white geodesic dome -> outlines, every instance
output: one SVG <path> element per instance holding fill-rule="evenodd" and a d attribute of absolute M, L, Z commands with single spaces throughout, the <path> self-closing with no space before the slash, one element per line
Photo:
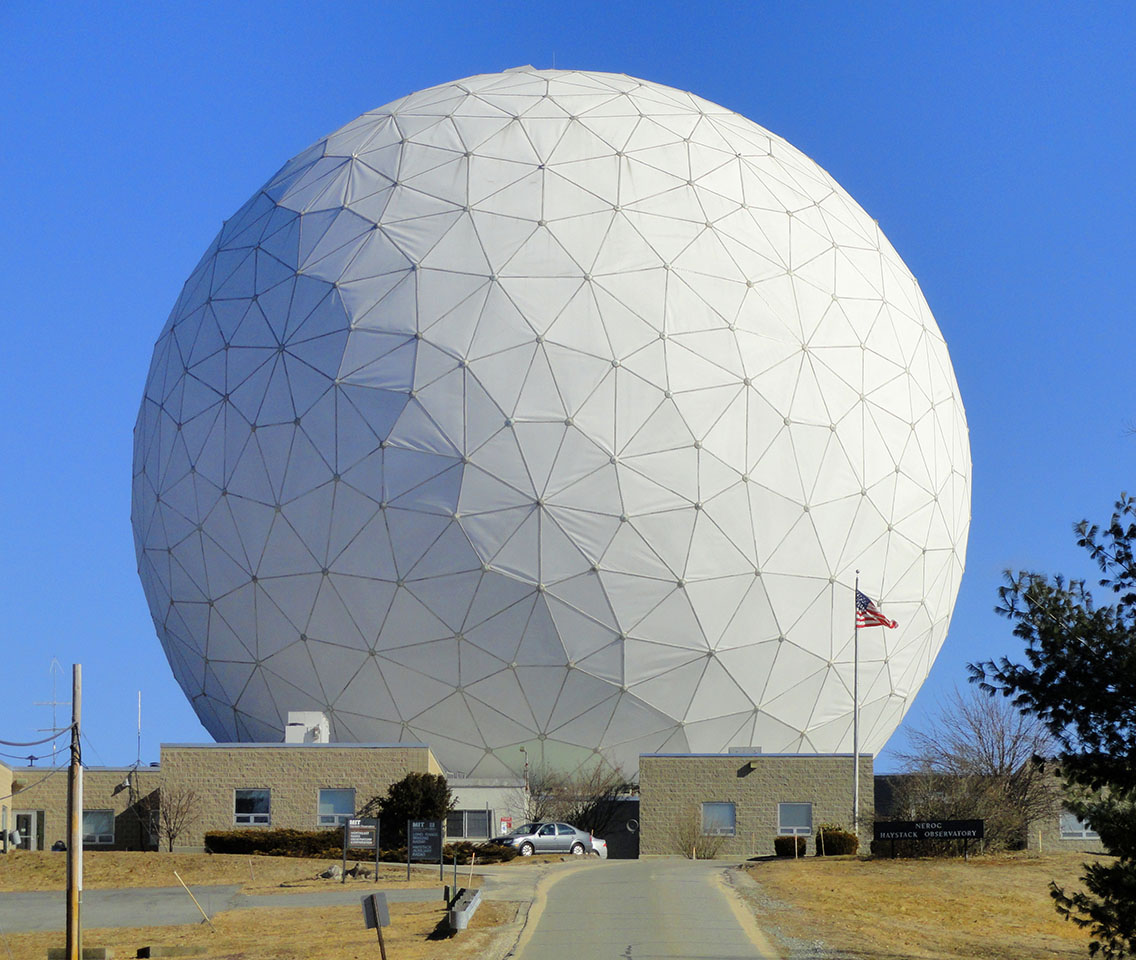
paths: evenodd
<path fill-rule="evenodd" d="M 852 748 L 853 578 L 900 626 L 860 631 L 861 747 L 878 751 L 900 720 L 944 640 L 963 568 L 969 517 L 970 458 L 965 417 L 945 343 L 915 281 L 873 220 L 814 161 L 759 125 L 691 94 L 622 75 L 524 68 L 433 87 L 367 113 L 289 161 L 223 228 L 186 284 L 156 345 L 135 433 L 133 520 L 141 579 L 170 665 L 205 726 L 217 740 L 279 740 L 288 710 L 323 710 L 338 741 L 428 741 L 447 769 L 486 776 L 538 762 L 566 768 L 601 754 L 634 770 L 640 752 L 721 752 L 733 745 L 802 753 Z"/>

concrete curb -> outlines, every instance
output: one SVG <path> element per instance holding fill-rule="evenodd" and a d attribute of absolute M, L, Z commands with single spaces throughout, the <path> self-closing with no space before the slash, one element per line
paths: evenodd
<path fill-rule="evenodd" d="M 748 883 L 756 892 L 757 884 L 741 870 L 735 867 L 727 867 L 717 873 L 716 880 L 728 901 L 731 909 L 742 929 L 762 955 L 770 957 L 784 957 L 785 953 L 758 925 L 754 914 L 753 903 L 743 893 L 741 887 Z"/>
<path fill-rule="evenodd" d="M 755 923 L 760 919 L 766 937 L 777 946 L 777 955 L 788 960 L 836 960 L 837 954 L 823 940 L 790 937 L 779 926 L 775 915 L 784 911 L 792 912 L 798 908 L 769 896 L 763 887 L 743 865 L 736 865 L 725 871 L 725 880 L 733 889 L 733 895 L 741 901 L 741 909 L 748 910 Z"/>

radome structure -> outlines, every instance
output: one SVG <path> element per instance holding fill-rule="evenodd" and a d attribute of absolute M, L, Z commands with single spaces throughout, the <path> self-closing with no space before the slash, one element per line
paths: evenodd
<path fill-rule="evenodd" d="M 278 740 L 288 710 L 325 711 L 336 741 L 427 741 L 448 769 L 481 776 L 519 770 L 524 759 L 567 768 L 602 756 L 633 771 L 640 752 L 721 752 L 733 745 L 792 752 L 849 751 L 852 742 L 853 580 L 901 625 L 860 631 L 861 748 L 876 752 L 896 727 L 944 641 L 963 569 L 970 510 L 970 456 L 965 416 L 946 345 L 915 280 L 873 221 L 816 162 L 757 124 L 694 95 L 622 75 L 523 68 L 428 88 L 365 114 L 289 161 L 227 222 L 188 280 L 157 342 L 135 431 L 133 521 L 141 579 L 169 664 L 207 729 L 218 740 Z"/>

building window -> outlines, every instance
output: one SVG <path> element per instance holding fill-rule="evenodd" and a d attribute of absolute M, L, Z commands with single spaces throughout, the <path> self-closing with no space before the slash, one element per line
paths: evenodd
<path fill-rule="evenodd" d="M 355 812 L 355 790 L 351 788 L 320 789 L 318 804 L 318 825 L 323 826 L 341 826 L 353 817 Z"/>
<path fill-rule="evenodd" d="M 270 790 L 266 788 L 256 789 L 236 789 L 234 793 L 234 823 L 239 824 L 270 824 Z"/>
<path fill-rule="evenodd" d="M 736 808 L 733 802 L 703 802 L 702 807 L 702 831 L 703 835 L 726 836 L 736 836 Z"/>
<path fill-rule="evenodd" d="M 1060 834 L 1062 839 L 1082 840 L 1087 839 L 1099 839 L 1099 834 L 1072 812 L 1066 810 L 1061 813 L 1060 820 Z"/>
<path fill-rule="evenodd" d="M 807 836 L 812 833 L 812 803 L 778 803 L 778 834 L 783 835 L 800 835 Z"/>
<path fill-rule="evenodd" d="M 487 839 L 490 835 L 490 825 L 492 821 L 491 811 L 485 810 L 455 810 L 448 813 L 446 820 L 446 833 L 448 838 L 457 839 Z"/>
<path fill-rule="evenodd" d="M 108 845 L 114 843 L 114 810 L 83 810 L 82 823 L 83 843 Z"/>

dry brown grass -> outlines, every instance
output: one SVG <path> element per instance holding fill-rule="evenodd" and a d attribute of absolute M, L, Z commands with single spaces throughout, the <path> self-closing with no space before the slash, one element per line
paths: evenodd
<path fill-rule="evenodd" d="M 1087 957 L 1088 934 L 1057 916 L 1047 889 L 1050 880 L 1077 888 L 1082 863 L 1099 857 L 1093 854 L 1056 854 L 1039 857 L 1024 854 L 972 858 L 968 863 L 958 859 L 905 860 L 840 858 L 764 861 L 746 867 L 768 896 L 797 909 L 777 911 L 764 917 L 789 937 L 822 939 L 842 957 L 870 960 L 972 958 L 976 960 L 1028 960 Z"/>
<path fill-rule="evenodd" d="M 212 918 L 216 931 L 203 924 L 148 928 L 117 928 L 84 931 L 84 945 L 112 947 L 118 957 L 134 957 L 138 948 L 145 945 L 203 945 L 209 948 L 208 957 L 241 960 L 371 960 L 379 955 L 375 930 L 365 930 L 360 906 L 311 909 L 305 908 L 277 910 L 269 908 L 224 912 Z M 487 902 L 478 909 L 467 931 L 449 939 L 441 931 L 445 924 L 445 909 L 439 904 L 390 904 L 391 926 L 383 928 L 388 956 L 395 960 L 459 960 L 501 955 L 505 939 L 515 934 L 516 903 Z M 43 958 L 48 948 L 63 945 L 63 934 L 57 933 L 8 934 L 5 939 L 13 960 Z"/>
<path fill-rule="evenodd" d="M 84 888 L 89 889 L 178 886 L 175 870 L 188 885 L 221 884 L 240 884 L 246 893 L 280 892 L 282 884 L 304 888 L 324 888 L 333 881 L 313 879 L 330 865 L 341 861 L 237 855 L 177 854 L 151 852 L 87 851 L 84 855 Z M 0 891 L 62 890 L 65 885 L 66 855 L 62 853 L 17 851 L 0 858 Z M 405 865 L 380 864 L 379 886 L 407 886 Z M 410 886 L 439 885 L 437 866 L 414 865 Z M 468 868 L 459 868 L 461 875 L 468 876 Z M 362 864 L 373 870 L 373 860 Z M 353 858 L 348 858 L 348 867 L 357 861 Z"/>

